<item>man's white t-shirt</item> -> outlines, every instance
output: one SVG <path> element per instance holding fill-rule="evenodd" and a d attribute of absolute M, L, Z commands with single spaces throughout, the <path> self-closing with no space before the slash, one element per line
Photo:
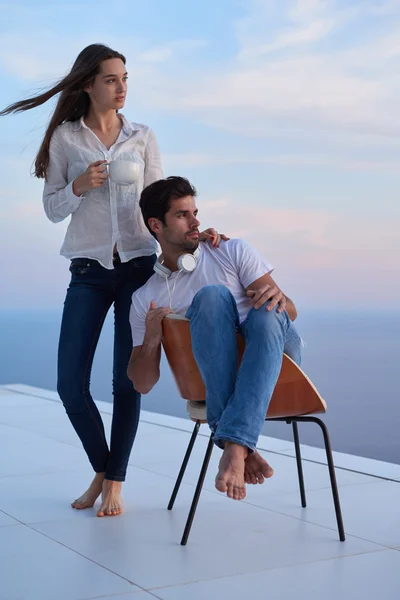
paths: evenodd
<path fill-rule="evenodd" d="M 133 294 L 130 315 L 130 322 L 134 347 L 142 345 L 145 333 L 145 320 L 151 301 L 155 301 L 157 307 L 171 307 L 174 312 L 184 317 L 196 293 L 206 286 L 218 284 L 226 286 L 231 292 L 236 302 L 241 323 L 243 322 L 252 306 L 252 300 L 246 296 L 245 289 L 253 282 L 264 275 L 271 272 L 273 268 L 269 262 L 263 259 L 251 245 L 240 239 L 232 239 L 226 242 L 221 241 L 219 248 L 213 248 L 209 242 L 199 244 L 200 251 L 198 256 L 195 270 L 190 273 L 175 271 L 168 277 L 168 284 L 172 299 L 171 304 L 166 278 L 156 273 L 140 288 Z"/>

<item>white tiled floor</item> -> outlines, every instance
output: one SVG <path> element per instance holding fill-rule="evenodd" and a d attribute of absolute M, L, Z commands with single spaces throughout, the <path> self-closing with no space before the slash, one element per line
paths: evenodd
<path fill-rule="evenodd" d="M 173 511 L 167 512 L 166 506 L 193 427 L 190 421 L 143 412 L 124 487 L 124 514 L 116 518 L 96 519 L 96 508 L 76 512 L 68 505 L 85 487 L 92 476 L 86 457 L 54 392 L 15 385 L 0 390 L 0 600 L 91 600 L 97 598 L 104 600 L 151 600 L 199 600 L 216 597 L 283 600 L 298 598 L 333 600 L 397 600 L 400 578 L 400 483 L 377 478 L 398 474 L 397 466 L 379 462 L 336 454 L 337 476 L 347 538 L 345 543 L 339 543 L 327 470 L 320 450 L 307 447 L 302 448 L 308 507 L 300 508 L 296 466 L 290 442 L 263 437 L 259 446 L 271 450 L 264 454 L 275 469 L 275 476 L 262 486 L 249 486 L 245 502 L 235 503 L 218 493 L 212 485 L 220 450 L 214 451 L 188 545 L 182 548 L 179 543 L 207 442 L 207 428 L 203 426 Z M 108 429 L 110 424 L 111 405 L 98 402 Z M 364 474 L 351 471 L 359 463 Z"/>

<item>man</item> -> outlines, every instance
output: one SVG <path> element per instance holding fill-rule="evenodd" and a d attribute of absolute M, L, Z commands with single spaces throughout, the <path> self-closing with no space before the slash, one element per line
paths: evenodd
<path fill-rule="evenodd" d="M 179 177 L 170 177 L 155 182 L 143 190 L 140 201 L 144 221 L 150 232 L 159 242 L 162 252 L 156 272 L 147 283 L 133 294 L 130 318 L 134 346 L 128 370 L 136 390 L 144 394 L 148 393 L 159 379 L 162 335 L 162 320 L 170 311 L 189 317 L 193 352 L 206 388 L 207 421 L 214 434 L 214 441 L 223 451 L 216 480 L 216 489 L 239 501 L 245 497 L 245 483 L 261 483 L 273 474 L 273 470 L 255 449 L 265 418 L 269 402 L 279 375 L 284 351 L 299 364 L 301 340 L 292 323 L 297 315 L 293 302 L 285 296 L 271 277 L 272 267 L 247 243 L 238 239 L 222 242 L 216 251 L 208 243 L 199 245 L 199 222 L 195 199 L 196 191 L 186 179 Z M 238 371 L 237 330 L 244 336 L 247 345 Z"/>

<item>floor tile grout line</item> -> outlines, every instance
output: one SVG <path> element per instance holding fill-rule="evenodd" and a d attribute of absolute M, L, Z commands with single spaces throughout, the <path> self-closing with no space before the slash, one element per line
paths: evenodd
<path fill-rule="evenodd" d="M 150 593 L 155 590 L 173 587 L 180 587 L 186 585 L 219 579 L 233 577 L 237 575 L 227 575 L 219 577 L 215 577 L 208 580 L 198 580 L 194 582 L 188 582 L 181 584 L 173 584 L 169 586 L 160 586 L 153 588 L 146 588 L 138 584 L 124 576 L 103 565 L 95 560 L 85 555 L 64 543 L 37 529 L 32 525 L 23 522 L 18 519 L 14 519 L 21 525 L 35 532 L 69 550 L 105 570 L 135 586 L 144 592 Z M 371 543 L 380 547 L 370 551 L 364 551 L 347 554 L 343 556 L 337 556 L 329 557 L 318 560 L 313 560 L 302 563 L 295 563 L 279 567 L 275 567 L 271 569 L 261 569 L 254 571 L 241 573 L 240 575 L 251 574 L 276 570 L 282 568 L 295 567 L 300 565 L 311 564 L 317 562 L 325 562 L 330 560 L 345 559 L 354 556 L 371 554 L 391 550 L 400 551 L 400 547 L 389 546 L 351 534 L 347 534 L 348 537 Z M 319 524 L 302 520 L 292 515 L 288 515 L 264 508 L 270 512 L 274 512 L 283 516 L 287 516 L 296 520 L 301 520 L 306 523 L 325 529 L 333 531 L 336 529 Z M 8 516 L 13 517 L 4 511 L 0 511 Z M 140 593 L 135 591 L 126 593 Z"/>
<path fill-rule="evenodd" d="M 246 499 L 243 499 L 241 503 L 252 507 L 292 519 L 325 529 L 331 531 L 336 531 L 336 527 L 321 524 L 304 518 L 298 517 L 292 514 L 285 513 L 275 509 L 260 505 Z M 0 509 L 2 513 L 21 524 L 36 530 L 34 526 L 43 524 L 69 520 L 69 517 L 55 520 L 54 519 L 41 521 L 37 521 L 26 523 L 4 511 L 5 510 Z M 394 546 L 383 544 L 367 538 L 364 538 L 346 531 L 347 536 L 374 544 L 380 546 L 385 549 L 400 549 L 400 545 L 398 548 Z M 153 471 L 146 468 L 135 465 L 129 465 L 139 470 L 156 475 L 158 477 L 162 477 L 169 480 L 174 481 L 176 477 Z M 219 492 L 212 489 L 208 489 L 203 487 L 203 491 L 212 494 L 217 498 L 221 498 L 222 501 L 228 502 L 229 500 Z M 182 485 L 193 488 L 197 485 L 182 481 Z M 325 491 L 331 489 L 328 487 L 320 488 L 310 491 Z M 346 484 L 349 485 L 367 485 L 364 483 L 360 483 L 358 484 Z M 159 508 L 165 508 L 164 506 Z"/>
<path fill-rule="evenodd" d="M 337 532 L 337 527 L 335 526 L 322 525 L 322 524 L 302 518 L 289 514 L 280 512 L 280 511 L 265 507 L 261 507 L 245 500 L 243 500 L 242 503 L 252 506 L 256 508 L 262 508 L 268 511 L 282 516 L 287 517 L 306 523 L 323 528 L 328 530 Z M 345 527 L 346 539 L 350 537 L 374 544 L 381 547 L 385 549 L 394 549 L 394 547 L 389 545 L 356 535 L 348 532 Z M 334 510 L 334 507 L 331 508 Z"/>
<path fill-rule="evenodd" d="M 130 580 L 126 577 L 117 573 L 108 567 L 105 566 L 93 559 L 72 548 L 66 544 L 37 529 L 31 525 L 24 523 L 23 525 L 33 531 L 54 542 L 72 552 L 78 555 L 99 567 L 105 570 L 128 583 L 137 587 L 142 591 L 148 591 L 141 586 Z"/>
<path fill-rule="evenodd" d="M 378 479 L 381 479 L 385 481 L 392 481 L 396 483 L 400 483 L 400 479 L 391 478 L 372 474 L 357 470 L 335 465 L 335 470 L 341 470 L 367 476 Z M 142 419 L 141 418 L 141 422 L 155 426 L 176 430 L 177 431 L 186 433 L 190 435 L 192 432 L 185 429 L 181 429 L 177 427 L 155 423 Z M 263 451 L 280 456 L 296 460 L 295 457 L 282 451 L 270 450 L 257 445 L 257 449 Z M 302 461 L 320 465 L 328 467 L 326 462 L 319 461 L 307 458 L 302 457 Z M 198 436 L 209 438 L 210 434 L 206 434 L 199 431 Z M 319 450 L 323 449 L 317 448 Z"/>
<path fill-rule="evenodd" d="M 159 472 L 154 470 L 150 467 L 141 466 L 133 463 L 129 463 L 129 466 L 133 467 L 146 472 L 151 473 L 159 477 L 163 477 L 168 479 L 175 482 L 177 478 L 177 474 L 173 475 L 168 475 L 165 473 Z M 344 487 L 367 485 L 372 483 L 371 482 L 367 482 L 353 482 L 338 484 L 339 491 Z M 311 488 L 307 488 L 307 492 L 312 492 L 310 493 L 321 491 L 330 490 L 332 485 L 328 484 L 323 487 Z M 222 494 L 214 489 L 205 488 L 204 484 L 202 489 L 208 492 L 212 493 L 218 497 L 224 496 Z M 197 481 L 193 483 L 187 482 L 184 477 L 181 483 L 193 488 L 197 485 Z M 290 495 L 295 493 L 294 491 L 288 492 L 274 492 L 274 497 L 281 494 Z M 242 502 L 247 503 L 244 499 Z M 172 463 L 172 461 L 168 461 L 168 463 Z M 262 508 L 261 506 L 258 507 Z"/>
<path fill-rule="evenodd" d="M 385 552 L 389 549 L 384 548 L 384 549 L 375 550 L 370 552 L 361 552 L 343 556 L 336 556 L 313 560 L 306 562 L 287 564 L 265 569 L 258 569 L 254 571 L 249 571 L 241 573 L 237 573 L 230 575 L 222 575 L 208 579 L 198 580 L 191 582 L 187 582 L 180 584 L 173 584 L 165 586 L 159 586 L 147 589 L 148 592 L 166 589 L 185 587 L 191 585 L 204 583 L 226 579 L 231 579 L 238 577 L 249 575 L 253 575 L 298 567 L 318 563 L 328 562 L 332 560 L 344 560 L 356 556 L 360 556 L 380 553 L 381 552 Z"/>
<path fill-rule="evenodd" d="M 344 467 L 335 465 L 335 469 L 346 471 L 386 481 L 392 481 L 396 483 L 400 483 L 400 479 L 387 477 L 373 474 Z M 141 422 L 151 425 L 190 434 L 191 431 L 177 427 L 155 423 L 141 418 Z M 61 401 L 57 399 L 48 398 L 38 395 L 25 392 L 15 392 L 14 390 L 10 390 L 17 394 L 28 396 L 50 401 L 54 403 L 61 404 Z M 270 450 L 257 445 L 257 449 L 273 454 L 290 458 L 295 460 L 295 457 L 282 451 L 278 451 Z M 326 462 L 316 460 L 302 457 L 302 461 L 327 466 Z M 199 431 L 198 435 L 202 437 L 209 437 L 209 434 L 205 434 Z M 107 412 L 104 410 L 99 409 L 99 412 L 110 415 L 113 412 Z M 6 386 L 0 386 L 4 389 L 10 389 Z M 324 451 L 322 448 L 314 447 L 318 450 Z M 181 418 L 180 416 L 175 418 Z"/>
<path fill-rule="evenodd" d="M 80 552 L 52 537 L 42 532 L 31 525 L 23 522 L 10 515 L 4 511 L 0 511 L 19 523 L 23 526 L 45 537 L 91 562 L 133 585 L 137 586 L 142 591 L 149 593 L 153 590 L 162 589 L 168 587 L 178 587 L 196 582 L 189 582 L 180 585 L 162 586 L 155 588 L 145 588 L 132 581 L 109 568 L 86 556 Z M 302 564 L 308 564 L 330 560 L 347 558 L 353 556 L 368 554 L 390 550 L 400 551 L 400 547 L 389 546 L 351 534 L 348 534 L 349 537 L 368 542 L 380 547 L 381 548 L 367 552 L 358 552 L 343 556 L 331 557 L 315 561 L 315 560 Z M 287 516 L 293 519 L 302 521 L 309 524 L 333 531 L 336 529 L 301 519 L 292 515 L 288 515 L 283 513 L 262 507 L 265 510 L 279 514 L 282 516 Z M 251 572 L 255 573 L 293 566 L 298 566 L 299 562 L 292 565 L 285 565 L 285 567 L 278 567 L 271 569 L 263 569 Z M 198 582 L 206 581 L 210 581 L 227 577 L 234 577 L 229 575 L 205 580 L 199 580 Z M 248 502 L 243 503 L 259 508 L 261 508 Z M 140 593 L 138 592 L 129 592 L 132 593 Z"/>
<path fill-rule="evenodd" d="M 43 433 L 36 433 L 28 429 L 14 425 L 15 424 L 6 423 L 0 420 L 0 425 L 28 433 L 35 436 L 39 438 L 43 438 L 58 443 L 81 450 L 83 446 L 75 445 L 70 442 L 65 441 L 57 439 L 53 437 L 50 437 Z"/>
<path fill-rule="evenodd" d="M 82 600 L 104 600 L 104 598 L 109 598 L 112 600 L 113 597 L 121 597 L 141 594 L 142 593 L 144 593 L 158 600 L 162 600 L 162 598 L 158 596 L 156 596 L 153 592 L 148 589 L 145 588 L 141 589 L 137 591 L 124 592 L 120 593 L 103 595 L 99 596 L 92 596 L 89 598 L 79 599 Z"/>

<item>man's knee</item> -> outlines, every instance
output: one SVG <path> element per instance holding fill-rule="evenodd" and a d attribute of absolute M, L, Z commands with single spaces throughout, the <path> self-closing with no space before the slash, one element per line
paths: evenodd
<path fill-rule="evenodd" d="M 286 324 L 287 316 L 285 312 L 279 313 L 277 311 L 278 306 L 268 311 L 267 308 L 270 302 L 266 302 L 264 305 L 257 309 L 253 308 L 249 312 L 247 320 L 247 327 L 259 332 L 266 332 L 281 329 Z"/>
<path fill-rule="evenodd" d="M 232 297 L 230 290 L 226 286 L 219 284 L 205 286 L 193 297 L 192 305 L 205 303 L 209 306 L 214 304 Z"/>

